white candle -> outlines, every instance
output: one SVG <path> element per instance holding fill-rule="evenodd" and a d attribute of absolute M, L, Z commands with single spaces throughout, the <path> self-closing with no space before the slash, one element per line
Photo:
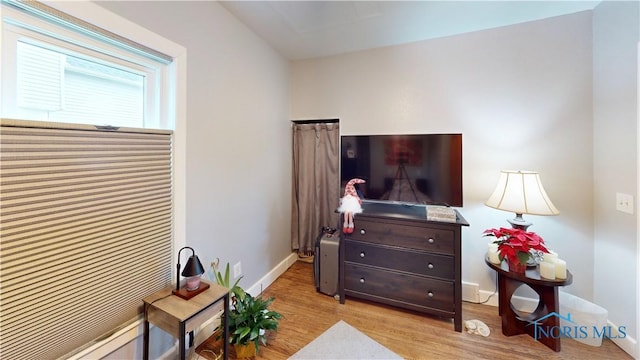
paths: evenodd
<path fill-rule="evenodd" d="M 558 254 L 551 250 L 548 250 L 551 252 L 547 253 L 544 253 L 543 257 L 543 261 L 546 262 L 553 263 L 557 260 L 558 256 Z"/>
<path fill-rule="evenodd" d="M 554 263 L 548 262 L 543 262 L 539 264 L 540 268 L 540 275 L 542 278 L 551 279 L 555 279 L 556 275 L 556 267 Z"/>
<path fill-rule="evenodd" d="M 492 263 L 497 265 L 501 263 L 499 256 L 499 253 L 496 251 L 490 251 L 489 254 L 489 261 Z"/>
<path fill-rule="evenodd" d="M 566 261 L 559 259 L 557 259 L 555 263 L 555 277 L 559 279 L 566 279 Z"/>
<path fill-rule="evenodd" d="M 490 262 L 497 265 L 501 262 L 499 258 L 498 248 L 498 244 L 490 243 L 488 245 L 488 257 Z"/>

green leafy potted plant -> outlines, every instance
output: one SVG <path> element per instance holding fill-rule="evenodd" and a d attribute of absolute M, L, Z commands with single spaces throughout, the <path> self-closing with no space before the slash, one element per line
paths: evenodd
<path fill-rule="evenodd" d="M 267 345 L 266 331 L 271 330 L 275 331 L 278 327 L 278 323 L 282 316 L 281 314 L 268 308 L 274 300 L 274 298 L 263 299 L 262 297 L 253 297 L 248 294 L 243 299 L 237 298 L 233 308 L 229 313 L 229 331 L 230 335 L 229 340 L 234 346 L 237 358 L 242 358 L 254 356 L 259 352 L 259 345 Z"/>
<path fill-rule="evenodd" d="M 277 330 L 278 322 L 282 317 L 280 313 L 267 309 L 275 299 L 272 297 L 265 299 L 261 297 L 253 297 L 238 285 L 242 277 L 238 278 L 234 284 L 231 284 L 230 279 L 229 262 L 226 266 L 224 275 L 218 269 L 218 262 L 212 262 L 211 264 L 215 278 L 218 284 L 226 287 L 230 289 L 231 304 L 228 310 L 229 326 L 229 343 L 233 345 L 236 352 L 236 358 L 245 358 L 254 356 L 258 353 L 260 345 L 267 345 L 266 331 L 273 331 Z M 224 325 L 222 323 L 217 331 Z"/>
<path fill-rule="evenodd" d="M 227 262 L 224 275 L 218 270 L 219 259 L 215 259 L 217 260 L 211 262 L 211 268 L 215 279 L 218 285 L 220 285 L 230 289 L 230 296 L 233 303 L 234 297 L 244 298 L 246 292 L 238 285 L 243 276 L 238 277 L 238 278 L 233 285 L 231 285 L 230 278 L 230 264 Z"/>

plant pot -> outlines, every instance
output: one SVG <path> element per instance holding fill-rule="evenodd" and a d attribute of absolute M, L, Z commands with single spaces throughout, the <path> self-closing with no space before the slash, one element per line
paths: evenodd
<path fill-rule="evenodd" d="M 522 273 L 523 275 L 526 271 L 526 267 L 527 267 L 526 263 L 524 264 L 520 263 L 508 262 L 508 265 L 509 271 L 517 273 Z"/>
<path fill-rule="evenodd" d="M 250 342 L 249 344 L 233 344 L 236 355 L 236 358 L 240 359 L 247 358 L 251 358 L 256 356 L 256 348 L 254 343 Z"/>

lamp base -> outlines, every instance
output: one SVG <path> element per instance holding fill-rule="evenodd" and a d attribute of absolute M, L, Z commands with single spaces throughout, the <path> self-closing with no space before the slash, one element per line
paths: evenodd
<path fill-rule="evenodd" d="M 178 290 L 172 290 L 172 294 L 177 296 L 183 299 L 188 300 L 197 295 L 209 289 L 210 285 L 207 283 L 203 281 L 201 281 L 199 287 L 196 289 L 191 291 L 189 290 L 184 286 L 182 287 Z"/>
<path fill-rule="evenodd" d="M 532 223 L 527 221 L 523 219 L 522 214 L 520 214 L 516 213 L 516 217 L 514 219 L 510 219 L 506 220 L 512 225 L 512 228 L 517 229 L 521 229 L 525 231 L 527 231 L 528 227 L 532 225 Z"/>

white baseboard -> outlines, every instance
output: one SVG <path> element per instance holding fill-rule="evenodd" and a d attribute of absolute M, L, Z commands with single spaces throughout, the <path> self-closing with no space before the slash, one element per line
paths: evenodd
<path fill-rule="evenodd" d="M 462 300 L 474 303 L 478 303 L 480 301 L 479 298 L 479 284 L 462 281 Z"/>
<path fill-rule="evenodd" d="M 244 290 L 255 296 L 270 285 L 290 267 L 296 262 L 298 258 L 297 253 L 292 253 L 277 265 L 270 271 L 249 288 Z M 205 334 L 211 334 L 220 323 L 220 319 L 222 315 L 222 311 L 201 325 L 194 339 L 194 346 L 198 346 L 203 341 L 207 339 L 209 335 Z M 204 334 L 207 336 L 198 336 L 198 334 Z"/>
<path fill-rule="evenodd" d="M 124 346 L 135 341 L 142 341 L 143 329 L 143 320 L 141 319 L 116 332 L 108 338 L 91 345 L 82 351 L 68 358 L 72 360 L 99 359 L 104 358 L 115 351 Z M 258 294 L 270 285 L 292 265 L 297 261 L 297 253 L 292 253 L 277 265 L 257 282 L 249 288 L 245 290 L 252 294 Z M 220 320 L 221 313 L 209 321 L 202 325 L 196 333 L 194 341 L 194 348 L 208 337 L 197 336 L 201 332 L 205 333 L 209 330 L 216 327 Z M 177 351 L 177 345 L 171 348 L 160 357 L 162 359 L 169 359 L 174 358 Z"/>
<path fill-rule="evenodd" d="M 491 291 L 479 290 L 478 293 L 478 300 L 476 301 L 472 301 L 465 299 L 462 300 L 467 301 L 475 303 L 480 303 L 484 305 L 487 305 L 497 307 L 499 303 L 498 300 L 498 293 L 496 292 Z"/>
<path fill-rule="evenodd" d="M 491 306 L 498 307 L 499 305 L 499 299 L 498 292 L 482 290 L 479 290 L 478 297 L 480 301 L 472 301 L 469 299 L 462 299 L 465 301 Z M 517 296 L 513 296 L 512 301 L 515 308 L 519 310 L 532 312 L 535 309 L 538 303 L 536 299 L 529 298 Z"/>
<path fill-rule="evenodd" d="M 244 290 L 255 296 L 270 285 L 290 267 L 297 261 L 298 257 L 297 253 L 292 253 L 283 260 L 264 276 L 260 279 L 254 284 L 250 287 Z"/>
<path fill-rule="evenodd" d="M 142 319 L 130 324 L 114 333 L 110 337 L 92 344 L 81 351 L 67 358 L 73 360 L 90 359 L 99 359 L 105 357 L 114 351 L 134 340 L 143 334 L 143 322 Z"/>
<path fill-rule="evenodd" d="M 131 324 L 117 332 L 107 339 L 92 345 L 83 351 L 69 358 L 75 360 L 104 358 L 117 349 L 141 338 L 143 331 L 142 320 Z M 254 284 L 246 290 L 252 294 L 258 294 L 270 285 L 292 265 L 297 261 L 297 254 L 293 253 L 288 256 Z M 480 302 L 486 305 L 497 307 L 499 302 L 498 294 L 491 291 L 480 290 L 476 292 L 475 284 L 466 284 L 467 294 L 464 300 L 476 303 Z M 637 352 L 637 340 L 628 336 L 618 337 L 619 333 L 613 333 L 611 340 L 624 351 L 636 359 L 640 356 Z M 221 313 L 200 327 L 196 333 L 195 346 L 204 341 L 220 321 Z M 515 296 L 512 300 L 514 307 L 524 311 L 532 311 L 537 305 L 537 299 Z M 174 357 L 178 347 L 174 346 L 162 355 L 160 359 L 170 359 Z M 614 331 L 620 327 L 608 320 L 608 324 Z"/>
<path fill-rule="evenodd" d="M 621 338 L 618 336 L 622 335 L 618 332 L 619 327 L 615 324 L 610 321 L 607 321 L 607 325 L 611 328 L 612 332 L 610 340 L 611 340 L 619 347 L 635 359 L 639 359 L 640 355 L 637 353 L 638 349 L 637 344 L 637 340 L 627 335 Z"/>

